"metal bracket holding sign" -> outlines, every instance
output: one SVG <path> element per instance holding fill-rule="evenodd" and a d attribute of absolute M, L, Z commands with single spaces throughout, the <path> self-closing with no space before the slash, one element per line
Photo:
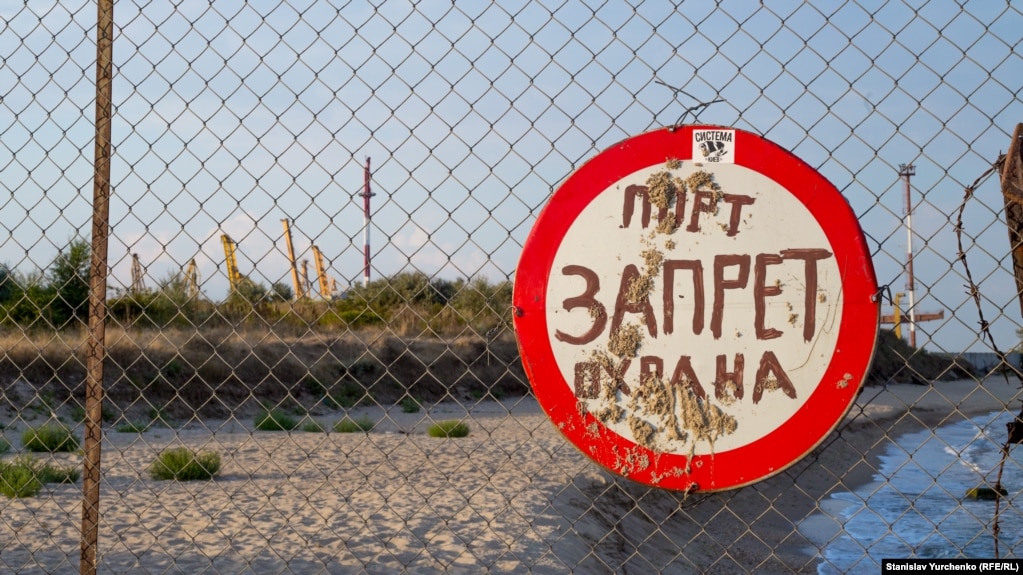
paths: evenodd
<path fill-rule="evenodd" d="M 613 145 L 575 171 L 553 195 L 539 215 L 521 255 L 514 286 L 515 325 L 524 367 L 540 405 L 565 437 L 590 458 L 615 473 L 649 485 L 681 490 L 716 491 L 747 485 L 777 473 L 804 457 L 830 433 L 847 413 L 868 370 L 877 338 L 879 313 L 876 280 L 863 232 L 846 200 L 822 175 L 787 151 L 753 133 L 717 126 L 685 126 L 648 132 Z"/>

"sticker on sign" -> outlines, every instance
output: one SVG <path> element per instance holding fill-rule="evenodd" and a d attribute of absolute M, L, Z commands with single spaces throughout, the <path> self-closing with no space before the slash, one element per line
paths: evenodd
<path fill-rule="evenodd" d="M 731 128 L 692 126 L 646 133 L 615 145 L 580 168 L 553 194 L 525 244 L 515 283 L 516 328 L 524 366 L 540 404 L 566 437 L 597 462 L 622 476 L 666 488 L 709 491 L 739 487 L 772 475 L 802 458 L 837 425 L 851 404 L 869 366 L 877 336 L 878 308 L 873 270 L 857 220 L 840 193 L 817 172 L 781 148 L 753 134 Z"/>

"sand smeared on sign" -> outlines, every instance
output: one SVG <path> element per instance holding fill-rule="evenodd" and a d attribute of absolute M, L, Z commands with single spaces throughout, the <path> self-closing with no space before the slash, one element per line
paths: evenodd
<path fill-rule="evenodd" d="M 678 400 L 678 407 L 679 419 L 683 422 L 684 428 L 693 434 L 695 440 L 701 440 L 713 443 L 716 439 L 735 432 L 738 426 L 735 417 L 727 414 L 718 407 L 699 398 L 692 392 L 688 386 L 677 386 L 674 393 Z"/>
<path fill-rule="evenodd" d="M 667 209 L 675 200 L 675 195 L 679 191 L 677 185 L 680 181 L 672 177 L 671 173 L 667 171 L 660 171 L 649 176 L 646 182 L 648 199 L 651 205 L 661 209 Z"/>
<path fill-rule="evenodd" d="M 639 324 L 626 323 L 610 334 L 606 353 L 595 352 L 591 359 L 601 365 L 600 397 L 591 404 L 590 412 L 603 423 L 611 425 L 624 420 L 635 443 L 655 452 L 672 452 L 686 447 L 691 455 L 698 440 L 712 443 L 719 437 L 733 433 L 737 427 L 736 419 L 711 403 L 711 399 L 697 397 L 686 381 L 671 384 L 656 374 L 645 374 L 639 383 L 631 386 L 611 380 L 623 363 L 639 355 L 645 335 Z M 625 298 L 629 304 L 639 304 L 649 299 L 661 274 L 666 255 L 677 247 L 673 235 L 677 231 L 676 214 L 668 208 L 674 207 L 678 194 L 712 191 L 715 204 L 725 196 L 711 173 L 699 169 L 683 179 L 671 173 L 682 166 L 682 161 L 670 159 L 664 164 L 667 169 L 652 173 L 646 180 L 647 199 L 652 207 L 660 211 L 661 216 L 650 234 L 643 238 L 643 249 L 637 254 L 642 263 L 640 274 L 632 278 L 626 287 Z M 725 384 L 722 397 L 716 400 L 724 406 L 734 402 L 738 386 Z M 620 459 L 624 467 L 635 468 L 636 461 L 627 457 Z"/>
<path fill-rule="evenodd" d="M 633 304 L 642 302 L 648 298 L 654 287 L 654 276 L 650 274 L 642 274 L 631 279 L 626 291 L 626 300 Z"/>
<path fill-rule="evenodd" d="M 667 235 L 674 233 L 677 228 L 675 213 L 674 211 L 668 211 L 666 217 L 659 221 L 655 229 L 656 233 Z"/>
<path fill-rule="evenodd" d="M 734 380 L 729 379 L 723 382 L 720 386 L 720 393 L 718 396 L 718 400 L 724 405 L 731 405 L 737 401 L 737 396 L 738 386 Z"/>
<path fill-rule="evenodd" d="M 643 340 L 639 324 L 623 324 L 620 328 L 610 335 L 608 346 L 608 351 L 616 356 L 624 358 L 636 356 Z"/>
<path fill-rule="evenodd" d="M 660 271 L 661 265 L 664 259 L 664 256 L 662 252 L 656 249 L 649 249 L 644 251 L 641 253 L 645 266 L 645 275 L 656 276 Z"/>
<path fill-rule="evenodd" d="M 627 475 L 650 466 L 649 453 L 687 453 L 691 460 L 698 442 L 713 445 L 718 438 L 734 433 L 738 426 L 736 418 L 721 409 L 735 402 L 740 389 L 732 382 L 724 382 L 714 397 L 697 396 L 692 385 L 684 377 L 679 381 L 668 381 L 658 373 L 645 372 L 639 377 L 632 375 L 628 384 L 623 373 L 636 374 L 638 361 L 646 334 L 642 323 L 624 322 L 609 334 L 606 347 L 592 351 L 588 360 L 599 367 L 592 373 L 599 378 L 593 390 L 595 396 L 579 402 L 580 412 L 587 412 L 600 422 L 628 434 L 638 447 L 621 453 L 615 452 L 615 471 Z M 678 218 L 673 210 L 680 194 L 713 192 L 709 199 L 716 205 L 723 200 L 724 194 L 711 173 L 699 170 L 683 178 L 671 172 L 683 166 L 680 160 L 668 160 L 665 170 L 655 171 L 646 179 L 646 199 L 659 214 L 656 223 L 641 240 L 642 246 L 636 255 L 638 271 L 623 288 L 625 301 L 634 307 L 649 301 L 662 275 L 664 262 L 677 247 Z M 689 472 L 678 468 L 675 473 Z"/>
<path fill-rule="evenodd" d="M 702 189 L 716 192 L 719 197 L 722 193 L 721 187 L 715 180 L 713 174 L 700 170 L 692 173 L 682 181 L 684 190 L 690 192 L 695 192 Z"/>
<path fill-rule="evenodd" d="M 705 441 L 712 445 L 716 439 L 735 432 L 738 426 L 736 419 L 705 399 L 697 397 L 687 384 L 673 384 L 655 376 L 647 376 L 633 390 L 625 417 L 635 442 L 655 452 L 671 452 L 687 442 Z"/>

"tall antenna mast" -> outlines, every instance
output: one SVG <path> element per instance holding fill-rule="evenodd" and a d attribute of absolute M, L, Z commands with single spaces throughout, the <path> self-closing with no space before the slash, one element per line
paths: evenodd
<path fill-rule="evenodd" d="M 371 159 L 367 156 L 364 171 L 364 189 L 362 195 L 364 202 L 364 285 L 368 286 L 370 282 L 371 266 L 370 235 L 371 214 L 370 205 L 370 198 L 375 195 L 371 191 L 371 172 L 370 165 Z"/>
<path fill-rule="evenodd" d="M 905 179 L 905 217 L 907 233 L 907 259 L 906 266 L 908 277 L 907 285 L 909 342 L 911 347 L 916 348 L 916 325 L 915 292 L 913 261 L 912 205 L 911 200 L 911 177 L 915 175 L 915 167 L 911 164 L 899 164 L 899 176 Z"/>

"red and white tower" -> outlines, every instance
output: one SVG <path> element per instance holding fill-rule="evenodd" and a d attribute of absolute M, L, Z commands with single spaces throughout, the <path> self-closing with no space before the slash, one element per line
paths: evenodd
<path fill-rule="evenodd" d="M 364 189 L 362 195 L 364 202 L 364 285 L 369 285 L 371 277 L 371 263 L 370 232 L 371 219 L 370 198 L 375 195 L 371 190 L 371 174 L 370 163 L 371 159 L 367 156 L 364 171 Z"/>
<path fill-rule="evenodd" d="M 916 348 L 916 334 L 915 283 L 913 263 L 913 242 L 912 219 L 911 186 L 910 180 L 915 174 L 915 166 L 911 164 L 899 164 L 899 176 L 903 178 L 905 183 L 905 219 L 907 234 L 907 248 L 906 269 L 908 277 L 907 285 L 908 305 L 909 343 L 911 347 Z"/>

